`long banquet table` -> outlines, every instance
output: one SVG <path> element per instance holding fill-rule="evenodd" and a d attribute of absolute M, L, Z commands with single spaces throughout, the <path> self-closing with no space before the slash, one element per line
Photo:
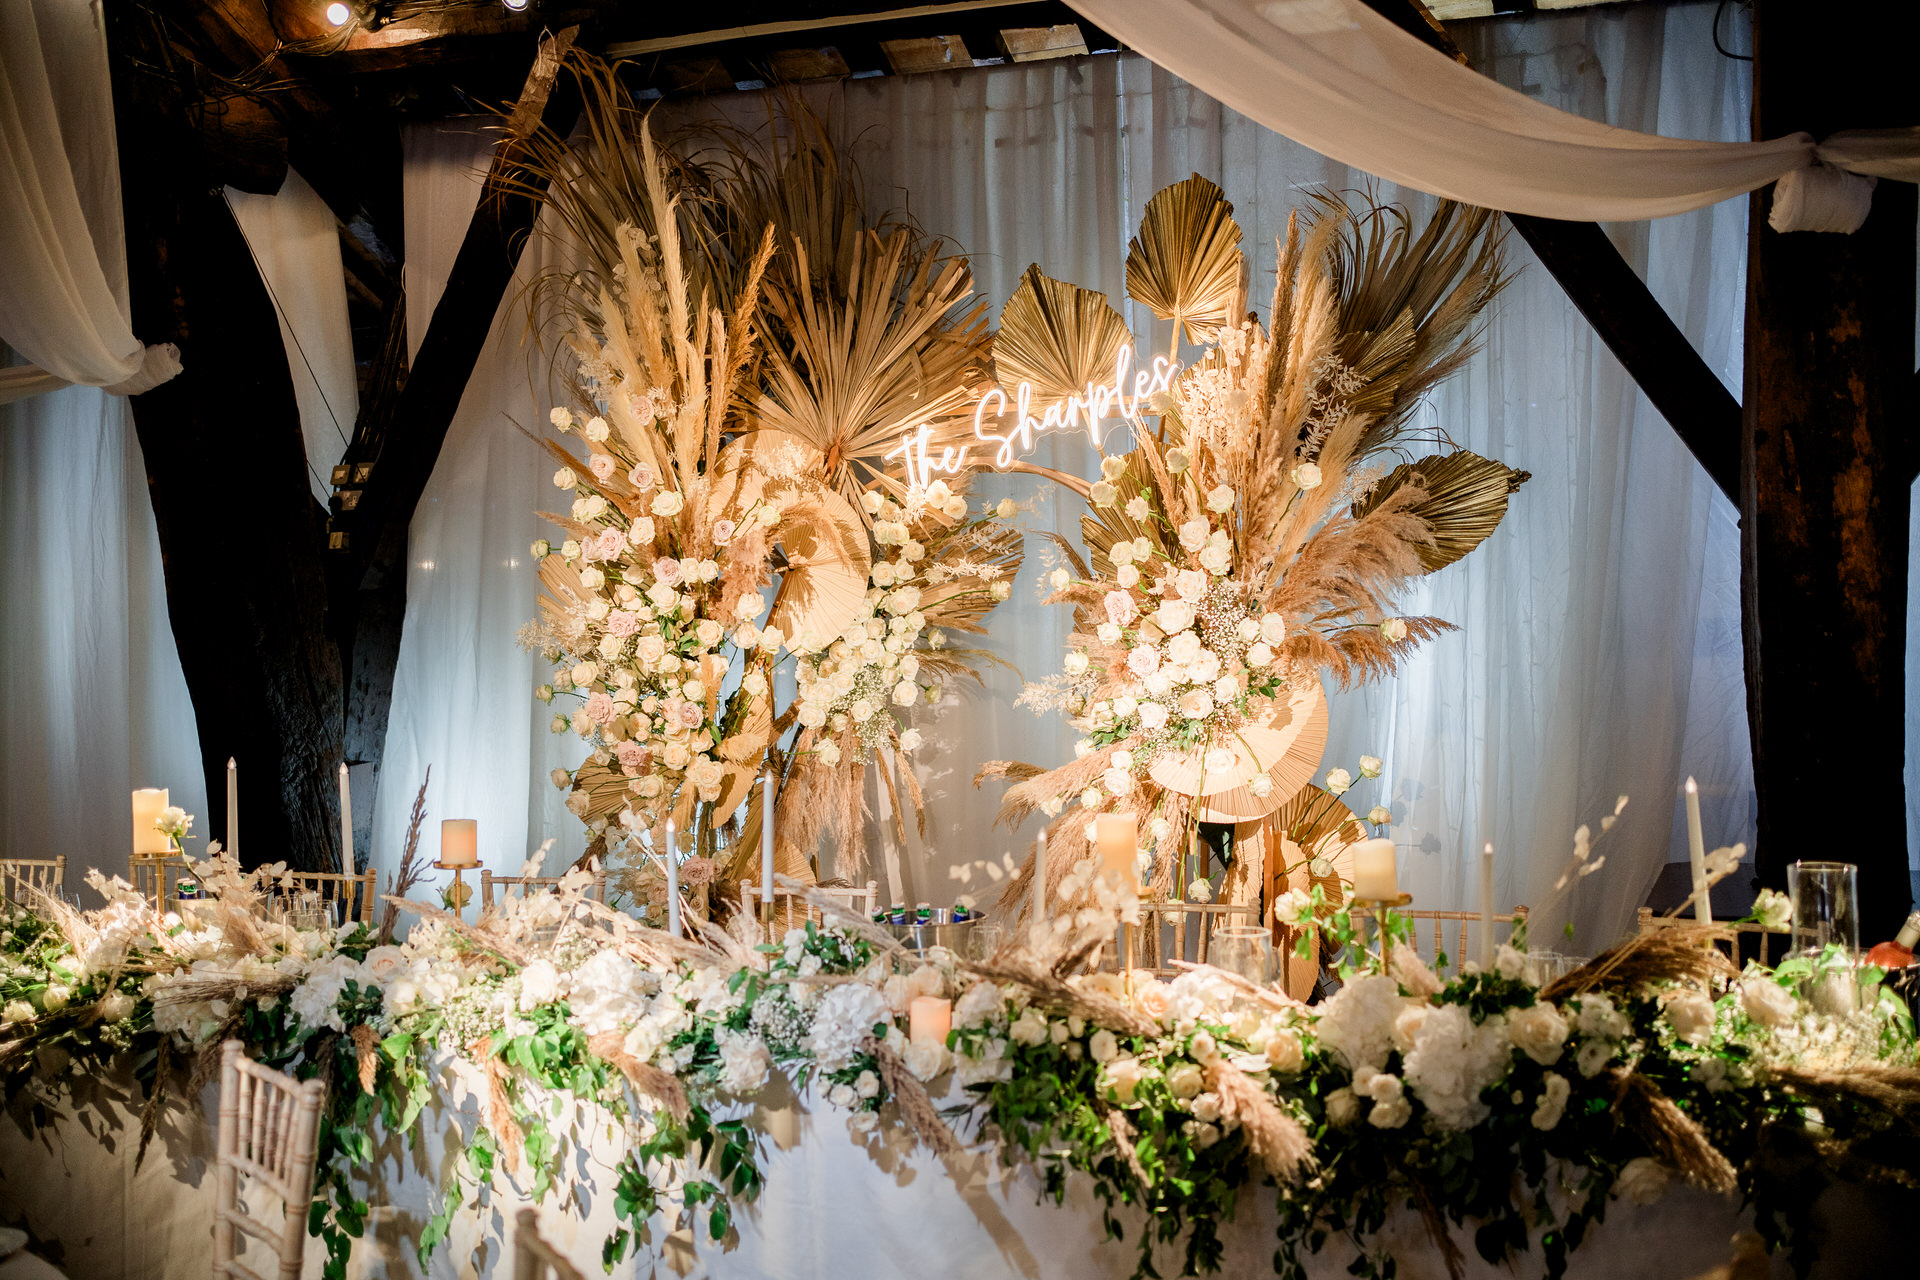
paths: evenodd
<path fill-rule="evenodd" d="M 619 1277 L 762 1277 L 779 1280 L 880 1276 L 982 1280 L 1131 1276 L 1140 1215 L 1126 1215 L 1128 1242 L 1107 1241 L 1090 1183 L 1075 1178 L 1065 1207 L 1041 1202 L 1032 1172 L 1002 1170 L 982 1143 L 947 1165 L 924 1150 L 908 1150 L 897 1124 L 860 1136 L 821 1098 L 764 1096 L 750 1110 L 762 1133 L 766 1188 L 720 1244 L 656 1226 L 652 1246 L 614 1269 Z M 210 1274 L 214 1092 L 203 1098 L 204 1116 L 170 1108 L 141 1169 L 134 1169 L 141 1099 L 130 1077 L 81 1079 L 45 1103 L 50 1125 L 30 1130 L 21 1100 L 0 1126 L 0 1221 L 25 1225 L 72 1280 L 201 1280 Z M 420 1277 L 412 1244 L 437 1204 L 443 1174 L 485 1111 L 478 1072 L 451 1056 L 436 1064 L 439 1101 L 421 1114 L 416 1148 L 387 1140 L 368 1198 L 376 1207 L 366 1237 L 355 1245 L 349 1277 Z M 1730 1238 L 1750 1221 L 1735 1201 L 1677 1186 L 1652 1207 L 1616 1202 L 1571 1262 L 1571 1277 L 1693 1278 L 1727 1262 Z M 577 1190 L 558 1184 L 540 1209 L 543 1231 L 589 1276 L 602 1274 L 601 1244 L 615 1226 L 609 1190 L 625 1137 L 617 1121 L 594 1108 L 582 1108 L 565 1153 Z M 1820 1202 L 1831 1245 L 1816 1275 L 1836 1277 L 1897 1274 L 1911 1259 L 1897 1237 L 1911 1210 L 1850 1188 Z M 479 1209 L 462 1211 L 426 1273 L 437 1280 L 510 1274 L 511 1224 L 529 1181 L 526 1169 L 499 1176 Z M 1275 1241 L 1271 1191 L 1254 1188 L 1224 1233 L 1227 1252 L 1222 1275 L 1238 1280 L 1271 1273 Z M 1381 1242 L 1393 1253 L 1401 1280 L 1447 1280 L 1446 1268 L 1417 1216 L 1406 1211 L 1389 1222 Z M 1509 1271 L 1484 1264 L 1456 1231 L 1474 1280 L 1542 1274 L 1538 1248 Z M 1345 1276 L 1354 1253 L 1337 1239 L 1307 1264 L 1314 1280 Z M 318 1240 L 309 1240 L 305 1274 L 318 1278 L 324 1255 Z M 1177 1275 L 1180 1260 L 1163 1249 L 1159 1270 Z M 1774 1276 L 1791 1276 L 1784 1258 L 1774 1258 Z"/>

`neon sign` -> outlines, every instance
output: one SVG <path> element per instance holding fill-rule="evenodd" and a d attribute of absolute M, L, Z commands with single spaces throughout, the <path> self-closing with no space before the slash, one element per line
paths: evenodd
<path fill-rule="evenodd" d="M 1006 392 L 996 386 L 976 404 L 973 428 L 976 439 L 995 448 L 993 467 L 1004 470 L 1032 448 L 1037 435 L 1055 431 L 1084 429 L 1096 447 L 1101 439 L 1101 423 L 1114 416 L 1137 424 L 1142 403 L 1168 390 L 1182 365 L 1164 356 L 1155 358 L 1149 371 L 1132 371 L 1132 348 L 1123 346 L 1116 355 L 1113 378 L 1106 384 L 1088 383 L 1085 389 L 1050 406 L 1037 418 L 1032 412 L 1034 389 L 1027 381 L 1018 384 L 1010 401 Z M 932 426 L 923 424 L 901 436 L 901 445 L 884 456 L 902 458 L 910 485 L 921 486 L 930 483 L 936 472 L 951 475 L 963 471 L 971 446 L 944 446 L 936 459 L 927 448 Z M 988 422 L 1001 423 L 1012 411 L 1013 427 L 1001 434 L 988 429 Z"/>

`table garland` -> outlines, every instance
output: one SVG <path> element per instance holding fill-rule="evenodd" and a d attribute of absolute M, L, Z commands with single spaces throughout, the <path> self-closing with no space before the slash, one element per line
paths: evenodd
<path fill-rule="evenodd" d="M 777 945 L 709 928 L 698 941 L 671 938 L 584 899 L 585 871 L 557 895 L 511 900 L 473 926 L 427 905 L 404 943 L 381 942 L 365 925 L 305 932 L 263 919 L 255 881 L 218 857 L 199 872 L 220 894 L 190 916 L 160 915 L 124 882 L 89 875 L 107 905 L 86 913 L 46 896 L 0 926 L 0 1092 L 27 1124 L 63 1079 L 130 1055 L 149 1093 L 141 1152 L 164 1104 L 197 1100 L 221 1040 L 238 1036 L 259 1061 L 328 1083 L 311 1231 L 327 1245 L 327 1275 L 340 1276 L 367 1221 L 379 1137 L 408 1133 L 433 1096 L 429 1055 L 462 1054 L 485 1074 L 487 1108 L 419 1245 L 422 1264 L 502 1167 L 528 1169 L 536 1201 L 568 1177 L 556 1098 L 601 1106 L 627 1127 L 631 1146 L 618 1170 L 608 1267 L 651 1239 L 655 1218 L 720 1237 L 761 1188 L 760 1137 L 739 1113 L 778 1074 L 848 1113 L 856 1132 L 898 1123 L 942 1155 L 959 1150 L 961 1133 L 997 1142 L 1004 1164 L 1029 1163 L 1056 1202 L 1076 1172 L 1093 1179 L 1111 1236 L 1127 1234 L 1122 1205 L 1144 1211 L 1137 1275 L 1149 1276 L 1174 1255 L 1184 1274 L 1218 1269 L 1221 1227 L 1250 1183 L 1270 1187 L 1280 1209 L 1276 1274 L 1304 1276 L 1303 1257 L 1341 1234 L 1359 1251 L 1357 1274 L 1386 1277 L 1393 1266 L 1373 1243 L 1390 1210 L 1411 1205 L 1457 1273 L 1462 1257 L 1448 1225 L 1469 1228 L 1473 1248 L 1493 1262 L 1527 1251 L 1537 1231 L 1544 1275 L 1555 1278 L 1614 1196 L 1649 1202 L 1674 1179 L 1751 1199 L 1769 1245 L 1812 1256 L 1807 1226 L 1818 1178 L 1913 1180 L 1900 1155 L 1920 1115 L 1913 1022 L 1901 1001 L 1836 956 L 1738 970 L 1689 927 L 1634 938 L 1542 988 L 1529 979 L 1525 952 L 1503 946 L 1492 969 L 1440 979 L 1406 946 L 1347 965 L 1341 991 L 1315 1008 L 1205 965 L 1167 981 L 1086 969 L 1086 960 L 1136 904 L 1085 870 L 1065 883 L 1071 929 L 1011 942 L 986 958 L 915 954 L 856 918 L 791 930 Z M 923 993 L 957 998 L 946 1042 L 908 1042 L 907 1001 Z M 948 1074 L 973 1102 L 941 1114 L 925 1086 Z M 1334 914 L 1329 942 L 1351 941 L 1348 917 Z"/>

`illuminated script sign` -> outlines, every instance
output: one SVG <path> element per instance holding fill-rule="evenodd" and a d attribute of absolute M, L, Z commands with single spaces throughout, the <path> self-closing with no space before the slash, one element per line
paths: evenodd
<path fill-rule="evenodd" d="M 1085 430 L 1094 445 L 1100 442 L 1103 422 L 1115 417 L 1137 424 L 1142 403 L 1168 390 L 1180 366 L 1178 361 L 1156 356 L 1150 370 L 1132 371 L 1133 350 L 1124 347 L 1117 353 L 1112 380 L 1105 384 L 1088 383 L 1083 391 L 1051 404 L 1037 418 L 1032 411 L 1034 392 L 1031 383 L 1020 382 L 1011 396 L 996 386 L 975 405 L 973 432 L 980 445 L 994 448 L 993 467 L 1006 470 L 1032 449 L 1037 435 L 1059 431 Z M 902 436 L 900 446 L 885 456 L 902 458 L 910 485 L 926 485 L 939 473 L 958 475 L 974 445 L 944 446 L 936 458 L 927 447 L 933 428 L 924 424 Z"/>

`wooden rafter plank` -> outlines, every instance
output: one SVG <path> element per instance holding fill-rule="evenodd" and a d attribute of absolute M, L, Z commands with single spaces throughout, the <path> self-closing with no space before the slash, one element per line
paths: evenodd
<path fill-rule="evenodd" d="M 1508 214 L 1509 221 L 1728 499 L 1738 504 L 1740 404 L 1708 366 L 1598 225 Z M 1465 56 L 1420 0 L 1363 0 L 1371 8 L 1417 38 L 1464 64 Z"/>
<path fill-rule="evenodd" d="M 353 535 L 342 561 L 346 584 L 357 583 L 382 538 L 403 534 L 429 478 L 465 386 L 473 370 L 539 210 L 542 185 L 525 171 L 526 141 L 542 121 L 562 135 L 570 131 L 579 103 L 574 93 L 554 93 L 562 59 L 578 35 L 579 27 L 569 27 L 542 45 L 503 132 L 473 216 L 392 415 L 399 427 L 385 443 L 352 524 Z"/>

